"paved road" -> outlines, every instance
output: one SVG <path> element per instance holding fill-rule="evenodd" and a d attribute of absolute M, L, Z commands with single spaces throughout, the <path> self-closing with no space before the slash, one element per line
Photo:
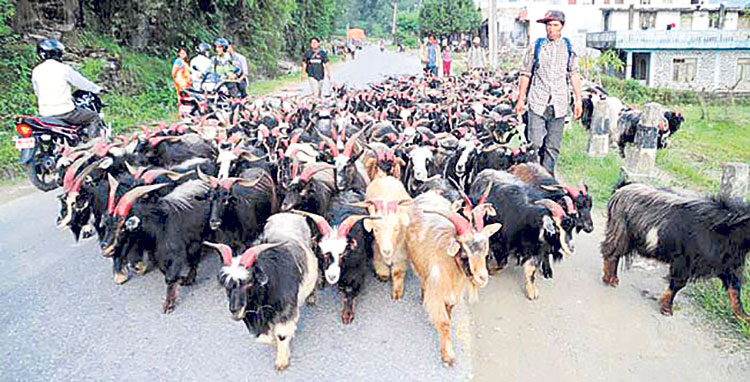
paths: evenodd
<path fill-rule="evenodd" d="M 0 198 L 0 337 L 0 380 L 109 380 L 132 381 L 155 380 L 268 380 L 272 378 L 294 381 L 346 380 L 359 381 L 404 380 L 465 380 L 471 369 L 470 353 L 461 345 L 470 339 L 468 316 L 461 310 L 457 311 L 456 349 L 459 359 L 456 369 L 446 370 L 439 361 L 438 339 L 419 303 L 419 285 L 414 275 L 408 274 L 405 300 L 398 302 L 390 301 L 388 286 L 370 278 L 356 308 L 357 317 L 353 325 L 343 326 L 340 321 L 341 297 L 328 288 L 321 292 L 316 306 L 303 308 L 297 334 L 293 341 L 290 368 L 282 373 L 274 371 L 275 350 L 269 346 L 256 344 L 243 325 L 232 320 L 227 308 L 225 293 L 216 280 L 219 268 L 219 258 L 210 257 L 201 262 L 197 285 L 184 288 L 175 313 L 163 316 L 160 311 L 165 288 L 162 275 L 158 271 L 132 279 L 121 287 L 112 283 L 111 262 L 101 257 L 94 241 L 75 244 L 69 232 L 57 230 L 54 223 L 58 205 L 55 196 L 60 190 L 42 194 L 25 184 L 13 193 L 27 195 L 11 200 Z M 418 71 L 420 66 L 414 59 L 369 48 L 360 53 L 355 61 L 337 65 L 334 74 L 336 81 L 348 80 L 360 85 L 385 73 Z"/>
<path fill-rule="evenodd" d="M 736 349 L 697 317 L 695 308 L 678 295 L 675 317 L 662 317 L 653 298 L 663 292 L 663 268 L 646 265 L 621 274 L 621 286 L 614 290 L 601 285 L 598 246 L 604 221 L 599 217 L 595 234 L 578 236 L 575 256 L 555 266 L 555 279 L 540 282 L 541 299 L 529 303 L 523 296 L 520 269 L 511 267 L 493 277 L 472 307 L 459 306 L 453 326 L 458 362 L 456 369 L 445 370 L 438 361 L 438 339 L 418 301 L 418 284 L 413 274 L 408 275 L 405 301 L 393 302 L 388 298 L 388 286 L 370 278 L 357 306 L 357 319 L 349 327 L 339 323 L 340 297 L 328 287 L 320 293 L 317 306 L 303 308 L 298 333 L 292 343 L 291 367 L 282 373 L 273 371 L 274 349 L 254 342 L 242 324 L 230 320 L 224 293 L 216 281 L 219 259 L 209 257 L 202 261 L 196 286 L 184 288 L 176 312 L 168 316 L 159 313 L 164 293 L 163 279 L 158 270 L 119 286 L 112 282 L 110 261 L 100 257 L 93 241 L 75 245 L 69 233 L 55 229 L 54 222 L 57 209 L 56 192 L 43 194 L 25 185 L 0 192 L 0 345 L 0 380 L 112 380 L 131 381 L 154 380 L 358 380 L 458 381 L 471 379 L 493 381 L 642 381 L 665 380 L 696 381 L 750 381 L 749 352 Z M 356 86 L 379 78 L 381 74 L 419 71 L 419 63 L 412 57 L 367 48 L 353 61 L 335 66 L 334 82 L 348 81 Z"/>

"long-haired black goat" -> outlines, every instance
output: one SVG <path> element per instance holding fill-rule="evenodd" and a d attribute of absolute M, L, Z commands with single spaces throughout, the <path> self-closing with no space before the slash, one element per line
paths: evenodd
<path fill-rule="evenodd" d="M 601 246 L 603 261 L 603 282 L 615 288 L 618 283 L 617 269 L 620 258 L 625 256 L 626 260 L 635 253 L 670 264 L 670 269 L 667 278 L 669 285 L 660 301 L 662 315 L 671 315 L 674 296 L 688 281 L 701 278 L 719 277 L 728 293 L 734 315 L 748 322 L 750 318 L 744 311 L 740 297 L 745 260 L 750 249 L 750 205 L 739 201 L 732 201 L 717 197 L 688 196 L 668 190 L 640 184 L 630 184 L 622 187 L 615 192 L 608 206 L 608 219 L 606 237 Z"/>

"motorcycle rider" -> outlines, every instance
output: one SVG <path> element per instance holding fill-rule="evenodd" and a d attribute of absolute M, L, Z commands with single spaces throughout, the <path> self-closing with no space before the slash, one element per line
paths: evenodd
<path fill-rule="evenodd" d="M 213 60 L 214 71 L 222 81 L 226 80 L 235 81 L 239 78 L 237 74 L 241 69 L 235 66 L 231 56 L 228 51 L 229 41 L 224 38 L 217 38 L 214 43 L 214 46 L 216 50 L 216 55 Z M 226 87 L 230 94 L 234 96 L 239 96 L 239 88 L 237 82 L 228 82 Z"/>
<path fill-rule="evenodd" d="M 200 43 L 197 48 L 198 54 L 190 62 L 190 69 L 192 86 L 194 91 L 201 92 L 203 83 L 206 75 L 210 73 L 213 67 L 213 63 L 210 57 L 211 49 L 211 45 L 207 43 Z"/>
<path fill-rule="evenodd" d="M 88 80 L 71 67 L 61 62 L 65 47 L 62 43 L 54 39 L 43 39 L 37 45 L 37 54 L 44 61 L 33 69 L 31 78 L 38 103 L 39 115 L 43 117 L 54 117 L 70 125 L 83 126 L 88 137 L 95 137 L 100 135 L 103 124 L 98 114 L 92 110 L 77 109 L 73 101 L 71 90 L 71 85 L 79 89 L 97 94 L 103 91 L 103 88 Z"/>

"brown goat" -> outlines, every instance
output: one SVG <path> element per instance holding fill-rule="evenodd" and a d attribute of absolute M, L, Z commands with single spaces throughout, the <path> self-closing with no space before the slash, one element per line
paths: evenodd
<path fill-rule="evenodd" d="M 404 237 L 406 228 L 409 224 L 408 205 L 412 200 L 401 182 L 390 175 L 374 179 L 367 188 L 365 201 L 362 206 L 367 208 L 370 215 L 378 218 L 364 220 L 363 225 L 366 231 L 373 233 L 373 267 L 377 277 L 381 282 L 392 278 L 392 299 L 399 300 L 404 295 L 404 280 L 407 267 L 407 255 Z"/>
<path fill-rule="evenodd" d="M 406 163 L 399 157 L 395 155 L 395 150 L 384 144 L 375 142 L 368 146 L 369 149 L 364 156 L 363 164 L 368 176 L 370 180 L 389 175 L 397 179 L 401 179 L 401 168 L 406 166 Z"/>
<path fill-rule="evenodd" d="M 408 257 L 414 270 L 420 279 L 422 290 L 422 301 L 431 322 L 440 336 L 440 347 L 442 363 L 446 366 L 454 366 L 455 360 L 451 337 L 452 310 L 462 297 L 468 294 L 472 302 L 478 295 L 478 289 L 483 287 L 489 282 L 486 261 L 489 251 L 489 238 L 500 229 L 501 225 L 497 223 L 483 226 L 483 215 L 475 223 L 475 228 L 462 216 L 452 211 L 450 202 L 438 194 L 429 192 L 415 198 L 415 205 L 408 210 L 410 223 L 406 234 Z"/>

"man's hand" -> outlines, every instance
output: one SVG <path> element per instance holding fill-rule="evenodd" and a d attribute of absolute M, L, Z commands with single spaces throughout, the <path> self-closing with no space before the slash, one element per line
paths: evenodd
<path fill-rule="evenodd" d="M 515 107 L 515 111 L 519 121 L 521 121 L 525 110 L 525 100 L 523 97 L 519 97 Z"/>
<path fill-rule="evenodd" d="M 580 119 L 582 115 L 583 110 L 582 109 L 582 101 L 579 99 L 578 98 L 575 102 L 574 107 L 574 118 L 576 119 Z"/>

